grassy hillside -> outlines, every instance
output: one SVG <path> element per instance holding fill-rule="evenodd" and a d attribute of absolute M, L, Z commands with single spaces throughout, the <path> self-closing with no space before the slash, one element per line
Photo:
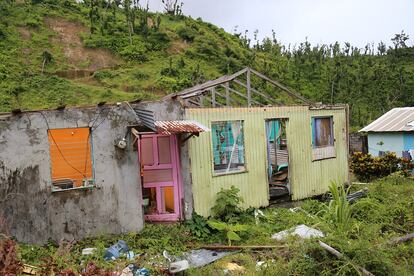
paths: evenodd
<path fill-rule="evenodd" d="M 364 51 L 348 45 L 342 47 L 338 44 L 312 46 L 307 41 L 291 49 L 279 44 L 275 36 L 261 41 L 251 41 L 243 34 L 230 34 L 212 24 L 180 15 L 158 14 L 148 12 L 144 7 L 126 10 L 105 1 L 88 1 L 83 5 L 71 0 L 46 0 L 16 1 L 4 0 L 0 4 L 0 111 L 9 111 L 15 108 L 26 110 L 55 107 L 59 105 L 86 105 L 104 101 L 111 102 L 123 100 L 155 99 L 167 94 L 228 73 L 232 73 L 246 66 L 250 66 L 288 85 L 314 101 L 350 103 L 353 125 L 359 127 L 394 106 L 414 104 L 413 90 L 414 86 L 414 48 L 398 46 L 396 50 L 390 49 L 378 54 L 372 46 Z M 279 97 L 270 87 L 262 86 L 264 92 Z"/>

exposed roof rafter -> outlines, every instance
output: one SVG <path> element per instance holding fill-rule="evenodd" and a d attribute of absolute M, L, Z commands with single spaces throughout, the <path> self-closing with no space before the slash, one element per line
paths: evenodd
<path fill-rule="evenodd" d="M 231 103 L 240 103 L 245 102 L 249 108 L 253 105 L 260 106 L 265 106 L 266 104 L 277 105 L 281 105 L 277 100 L 253 87 L 252 88 L 251 79 L 252 75 L 262 79 L 285 92 L 291 97 L 297 99 L 306 104 L 313 105 L 309 100 L 278 82 L 273 80 L 251 68 L 247 67 L 231 75 L 226 75 L 216 79 L 212 80 L 206 82 L 184 90 L 180 92 L 172 94 L 168 96 L 173 98 L 177 97 L 182 99 L 187 103 L 193 106 L 202 107 L 206 104 L 213 107 L 220 106 L 231 106 Z M 240 79 L 241 77 L 245 77 L 245 82 Z M 237 89 L 241 87 L 241 91 Z"/>

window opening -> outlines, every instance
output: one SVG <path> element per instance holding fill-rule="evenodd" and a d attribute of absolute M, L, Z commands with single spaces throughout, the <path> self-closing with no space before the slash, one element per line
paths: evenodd
<path fill-rule="evenodd" d="M 213 153 L 214 173 L 221 174 L 243 171 L 245 170 L 244 136 L 243 121 L 239 120 L 240 121 L 228 121 L 212 122 L 212 135 Z"/>

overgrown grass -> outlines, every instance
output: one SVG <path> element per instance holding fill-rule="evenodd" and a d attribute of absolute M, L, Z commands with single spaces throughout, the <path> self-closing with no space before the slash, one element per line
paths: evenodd
<path fill-rule="evenodd" d="M 239 216 L 239 222 L 248 226 L 248 231 L 240 233 L 241 241 L 234 243 L 242 245 L 281 245 L 277 249 L 266 251 L 244 251 L 233 254 L 202 268 L 189 270 L 189 275 L 223 275 L 228 263 L 233 262 L 244 267 L 243 271 L 234 274 L 257 275 L 358 275 L 355 265 L 362 266 L 376 275 L 414 275 L 414 241 L 396 245 L 387 244 L 390 238 L 413 232 L 414 226 L 414 184 L 412 180 L 399 177 L 387 177 L 368 186 L 368 195 L 353 205 L 346 232 L 340 229 L 326 217 L 327 203 L 307 199 L 297 209 L 273 208 L 262 209 L 263 214 L 255 218 L 253 209 L 246 211 Z M 58 248 L 54 245 L 38 246 L 21 244 L 19 250 L 22 260 L 26 263 L 41 266 L 45 259 L 51 257 L 62 268 L 70 268 L 80 272 L 88 262 L 92 261 L 100 267 L 108 269 L 121 270 L 129 263 L 135 263 L 141 267 L 146 267 L 156 274 L 162 273 L 168 266 L 168 261 L 161 255 L 165 249 L 171 255 L 178 256 L 187 251 L 205 244 L 223 242 L 221 234 L 211 228 L 208 235 L 193 235 L 194 225 L 191 227 L 188 223 L 167 225 L 147 223 L 142 232 L 121 235 L 92 238 L 80 241 L 64 256 L 57 254 Z M 322 230 L 327 235 L 322 240 L 347 256 L 350 261 L 340 260 L 331 255 L 323 249 L 313 240 L 301 242 L 293 237 L 282 243 L 271 239 L 272 234 L 293 227 L 299 224 L 304 224 Z M 133 260 L 122 259 L 109 262 L 103 260 L 104 249 L 117 241 L 122 238 L 138 256 Z M 87 247 L 99 248 L 95 254 L 82 257 L 81 250 Z M 260 261 L 264 262 L 260 267 L 255 265 Z M 350 188 L 353 190 L 363 188 L 358 186 Z"/>

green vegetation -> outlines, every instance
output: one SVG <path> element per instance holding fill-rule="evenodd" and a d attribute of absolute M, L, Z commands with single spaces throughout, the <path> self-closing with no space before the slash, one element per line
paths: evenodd
<path fill-rule="evenodd" d="M 297 45 L 287 47 L 279 43 L 275 33 L 262 41 L 250 40 L 245 33 L 230 34 L 207 22 L 182 15 L 182 2 L 165 0 L 165 14 L 153 13 L 136 1 L 128 0 L 120 1 L 90 0 L 77 3 L 73 0 L 47 0 L 15 1 L 7 0 L 0 3 L 0 111 L 9 111 L 18 107 L 25 110 L 44 108 L 52 108 L 63 104 L 72 105 L 86 105 L 104 101 L 110 102 L 138 99 L 155 99 L 164 95 L 225 74 L 232 73 L 248 65 L 289 86 L 315 102 L 334 103 L 348 103 L 351 111 L 351 125 L 356 128 L 366 124 L 392 107 L 414 104 L 414 48 L 407 45 L 408 37 L 403 31 L 391 39 L 393 47 L 388 47 L 382 42 L 377 45 L 368 44 L 363 50 L 349 44 L 313 45 L 306 41 Z M 284 102 L 288 102 L 269 86 L 257 83 L 262 91 Z"/>
<path fill-rule="evenodd" d="M 241 214 L 242 210 L 239 206 L 244 200 L 238 195 L 239 189 L 233 185 L 228 189 L 221 189 L 217 194 L 216 203 L 211 209 L 212 214 L 213 218 L 228 222 L 232 221 L 237 220 L 239 215 Z"/>
<path fill-rule="evenodd" d="M 403 158 L 397 157 L 395 153 L 391 152 L 379 157 L 374 157 L 370 154 L 365 154 L 361 152 L 354 152 L 351 157 L 351 165 L 350 167 L 355 176 L 361 181 L 371 181 L 374 179 L 383 177 L 391 174 L 395 174 L 405 176 L 409 176 L 414 168 L 414 164 L 410 160 Z"/>
<path fill-rule="evenodd" d="M 42 246 L 19 244 L 17 248 L 9 242 L 2 242 L 0 248 L 7 248 L 10 254 L 4 255 L 5 251 L 0 252 L 0 272 L 2 263 L 6 259 L 18 270 L 21 262 L 39 266 L 45 271 L 60 271 L 69 269 L 79 272 L 87 266 L 90 270 L 99 268 L 106 271 L 121 270 L 129 263 L 134 263 L 141 267 L 145 267 L 155 274 L 162 274 L 168 266 L 169 262 L 162 253 L 165 249 L 170 255 L 179 256 L 183 253 L 203 245 L 224 242 L 223 236 L 222 224 L 226 224 L 226 233 L 233 231 L 238 237 L 229 238 L 232 244 L 241 245 L 278 245 L 276 249 L 261 251 L 245 250 L 228 256 L 202 268 L 189 270 L 189 275 L 223 275 L 226 264 L 233 262 L 244 267 L 243 274 L 248 275 L 359 275 L 356 266 L 361 266 L 376 275 L 412 275 L 414 271 L 414 241 L 396 244 L 389 243 L 390 239 L 411 233 L 414 227 L 414 185 L 411 179 L 393 175 L 366 186 L 350 187 L 352 191 L 367 186 L 368 191 L 367 196 L 350 205 L 344 201 L 345 191 L 340 187 L 337 194 L 335 185 L 331 186 L 333 202 L 328 203 L 311 200 L 304 201 L 300 208 L 289 209 L 281 208 L 271 208 L 263 209 L 263 214 L 256 218 L 253 210 L 247 210 L 238 216 L 238 222 L 233 225 L 243 225 L 243 229 L 229 230 L 227 222 L 209 227 L 206 219 L 195 215 L 197 222 L 210 230 L 208 235 L 195 235 L 189 223 L 167 225 L 161 224 L 146 224 L 142 232 L 113 236 L 105 236 L 87 239 L 74 243 L 61 242 L 60 246 L 52 244 Z M 321 240 L 343 253 L 348 258 L 338 259 L 320 247 L 314 239 L 301 241 L 293 237 L 284 242 L 277 241 L 270 238 L 272 234 L 299 225 L 304 224 L 324 232 L 326 237 Z M 107 262 L 103 260 L 104 250 L 119 239 L 124 239 L 136 255 L 135 260 L 128 260 L 123 257 L 117 260 Z M 91 255 L 81 255 L 82 248 L 93 247 L 98 249 Z M 265 262 L 259 267 L 255 267 L 258 261 Z"/>

